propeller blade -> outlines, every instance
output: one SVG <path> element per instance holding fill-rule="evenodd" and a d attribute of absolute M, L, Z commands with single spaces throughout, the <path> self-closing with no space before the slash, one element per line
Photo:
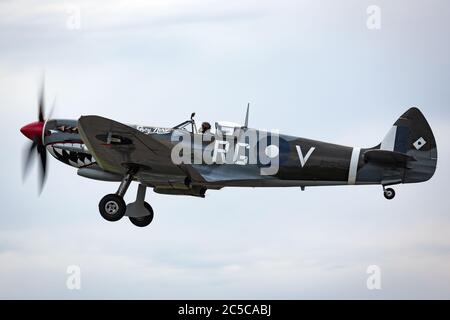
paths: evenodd
<path fill-rule="evenodd" d="M 52 106 L 49 113 L 47 117 L 47 120 L 51 119 L 53 115 L 55 109 L 57 97 L 55 96 L 53 100 Z"/>
<path fill-rule="evenodd" d="M 34 151 L 37 147 L 39 142 L 38 143 L 38 139 L 35 139 L 31 144 L 26 153 L 26 156 L 24 164 L 23 175 L 23 179 L 25 179 L 28 173 L 34 153 Z"/>
<path fill-rule="evenodd" d="M 31 126 L 35 125 L 39 128 L 44 126 L 45 118 L 45 78 L 43 74 L 42 78 L 41 87 L 38 98 L 38 117 L 40 124 L 33 123 L 21 129 L 22 133 L 28 137 L 33 140 L 30 146 L 24 151 L 24 155 L 23 180 L 25 180 L 28 174 L 29 169 L 36 150 L 38 157 L 40 161 L 39 170 L 39 194 L 41 194 L 46 181 L 47 173 L 47 151 L 42 137 L 34 132 L 31 134 L 25 130 L 29 130 L 33 131 L 35 128 Z M 55 107 L 56 101 L 56 97 L 55 97 L 49 117 L 53 112 Z"/>
<path fill-rule="evenodd" d="M 38 102 L 39 106 L 38 113 L 38 118 L 40 122 L 44 122 L 45 120 L 45 115 L 44 117 L 45 111 L 45 82 L 44 78 L 42 81 L 41 88 L 39 95 L 39 100 Z"/>
<path fill-rule="evenodd" d="M 46 180 L 47 172 L 47 154 L 45 146 L 39 144 L 37 148 L 41 164 L 40 169 L 40 186 L 39 193 L 41 193 L 43 189 Z"/>

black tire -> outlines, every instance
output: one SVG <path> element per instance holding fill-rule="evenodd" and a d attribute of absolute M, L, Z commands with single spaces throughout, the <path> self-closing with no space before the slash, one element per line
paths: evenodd
<path fill-rule="evenodd" d="M 149 225 L 153 220 L 154 214 L 152 207 L 146 202 L 144 202 L 144 206 L 147 210 L 149 214 L 150 215 L 148 215 L 141 217 L 129 217 L 130 220 L 135 226 L 140 227 L 145 227 Z"/>
<path fill-rule="evenodd" d="M 396 194 L 394 189 L 390 188 L 384 190 L 384 197 L 388 200 L 390 200 L 394 199 Z"/>
<path fill-rule="evenodd" d="M 122 197 L 115 194 L 109 194 L 102 198 L 99 204 L 99 210 L 101 215 L 105 220 L 113 222 L 120 220 L 125 214 L 126 210 L 126 206 L 125 202 Z"/>

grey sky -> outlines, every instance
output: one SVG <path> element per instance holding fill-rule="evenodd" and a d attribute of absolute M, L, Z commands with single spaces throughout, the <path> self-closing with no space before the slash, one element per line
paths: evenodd
<path fill-rule="evenodd" d="M 450 298 L 450 201 L 448 187 L 450 149 L 446 143 L 450 113 L 450 48 L 447 40 L 450 27 L 450 4 L 446 1 L 363 1 L 359 0 L 281 1 L 220 0 L 136 1 L 14 1 L 0 1 L 0 101 L 3 154 L 1 158 L 0 271 L 0 298 L 371 298 Z M 37 197 L 37 172 L 33 169 L 26 185 L 21 182 L 21 151 L 27 143 L 18 128 L 36 119 L 38 76 L 46 69 L 48 104 L 57 96 L 56 118 L 77 118 L 83 114 L 98 114 L 127 123 L 170 126 L 185 120 L 195 110 L 198 120 L 244 122 L 246 102 L 251 101 L 250 126 L 278 130 L 285 133 L 354 146 L 369 147 L 379 143 L 394 121 L 410 106 L 419 106 L 432 124 L 438 145 L 439 161 L 436 177 L 426 184 L 397 186 L 397 198 L 390 203 L 383 198 L 380 187 L 312 188 L 303 193 L 298 189 L 227 189 L 209 192 L 206 199 L 162 196 L 149 191 L 147 198 L 157 213 L 150 228 L 138 229 L 125 220 L 117 223 L 105 223 L 96 210 L 100 197 L 117 189 L 115 184 L 90 181 L 77 176 L 76 171 L 51 159 L 48 181 L 42 197 Z M 80 265 L 82 273 L 82 291 L 68 291 L 65 286 L 67 265 Z M 368 265 L 380 265 L 382 272 L 382 291 L 368 291 L 366 285 Z M 374 3 L 381 8 L 381 31 L 368 30 L 366 8 Z M 81 30 L 68 30 L 69 9 L 75 4 L 81 9 Z M 134 197 L 135 186 L 127 195 L 128 201 Z"/>

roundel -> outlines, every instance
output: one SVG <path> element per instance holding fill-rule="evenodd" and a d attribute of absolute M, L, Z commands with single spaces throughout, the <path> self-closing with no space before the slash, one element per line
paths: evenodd
<path fill-rule="evenodd" d="M 266 156 L 272 159 L 278 157 L 279 153 L 279 147 L 277 145 L 271 144 L 273 145 L 270 145 L 265 148 L 265 152 Z"/>
<path fill-rule="evenodd" d="M 258 145 L 263 148 L 259 149 L 261 155 L 265 155 L 269 160 L 278 158 L 279 164 L 282 165 L 287 161 L 289 157 L 289 153 L 290 149 L 289 144 L 286 140 L 279 136 L 278 139 L 274 139 L 270 134 L 267 138 L 267 141 L 262 142 L 261 140 Z"/>

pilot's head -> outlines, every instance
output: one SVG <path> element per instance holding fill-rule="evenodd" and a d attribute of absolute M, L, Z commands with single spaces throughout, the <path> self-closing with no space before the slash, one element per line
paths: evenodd
<path fill-rule="evenodd" d="M 205 133 L 211 129 L 211 126 L 209 122 L 203 122 L 201 126 L 201 132 L 204 133 Z"/>

